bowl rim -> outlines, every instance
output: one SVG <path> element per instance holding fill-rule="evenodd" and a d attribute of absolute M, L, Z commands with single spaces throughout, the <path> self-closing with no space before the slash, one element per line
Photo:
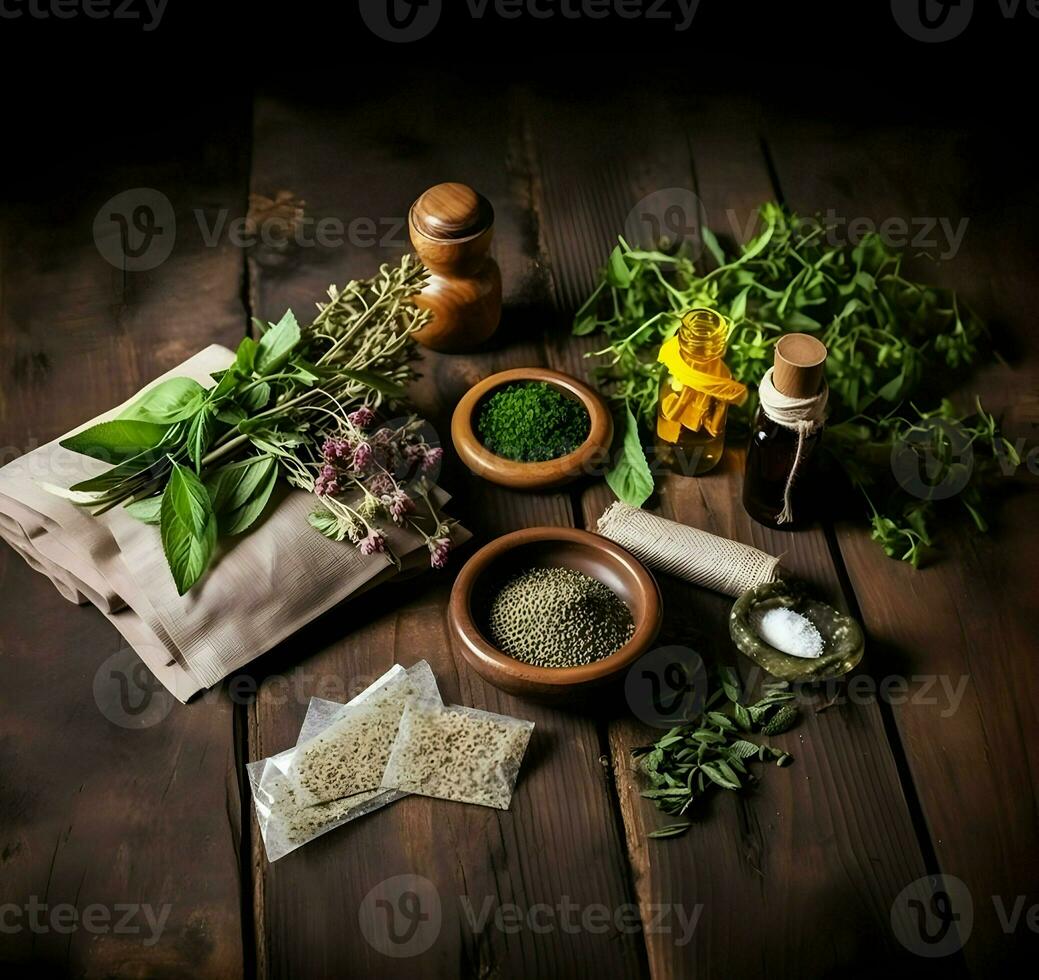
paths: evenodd
<path fill-rule="evenodd" d="M 461 398 L 452 415 L 451 430 L 455 451 L 465 464 L 478 475 L 496 482 L 513 483 L 531 488 L 580 475 L 586 465 L 598 452 L 608 452 L 613 436 L 613 420 L 609 409 L 599 395 L 583 382 L 565 373 L 541 367 L 507 369 L 493 374 L 473 385 Z M 493 391 L 512 383 L 541 381 L 569 394 L 582 404 L 589 417 L 589 432 L 584 442 L 566 455 L 543 461 L 527 461 L 513 460 L 492 452 L 482 443 L 475 425 L 475 415 L 484 398 Z"/>
<path fill-rule="evenodd" d="M 657 581 L 640 561 L 616 543 L 597 534 L 576 528 L 546 526 L 522 529 L 506 534 L 486 544 L 466 562 L 453 584 L 449 611 L 464 652 L 478 658 L 484 665 L 515 680 L 560 689 L 604 679 L 628 666 L 645 653 L 659 633 L 662 621 L 662 600 Z M 627 643 L 609 656 L 585 665 L 570 667 L 544 667 L 525 663 L 496 648 L 477 626 L 471 607 L 475 586 L 484 573 L 502 556 L 521 547 L 539 542 L 567 542 L 607 553 L 633 578 L 646 598 L 646 609 L 641 621 L 635 621 L 635 631 Z"/>

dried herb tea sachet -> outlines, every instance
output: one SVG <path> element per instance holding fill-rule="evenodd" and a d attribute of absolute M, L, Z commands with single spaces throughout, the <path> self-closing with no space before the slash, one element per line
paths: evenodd
<path fill-rule="evenodd" d="M 330 726 L 308 742 L 297 746 L 286 774 L 296 788 L 301 802 L 313 805 L 380 788 L 383 775 L 406 704 L 413 697 L 431 698 L 439 702 L 439 693 L 432 672 L 426 663 L 424 670 L 413 670 L 390 678 L 369 696 L 346 705 Z"/>
<path fill-rule="evenodd" d="M 313 839 L 399 799 L 406 794 L 396 790 L 374 789 L 318 804 L 302 804 L 298 788 L 286 774 L 296 753 L 294 748 L 275 756 L 247 765 L 259 827 L 269 861 L 275 861 Z M 406 670 L 396 665 L 347 705 L 315 698 L 311 702 L 296 746 L 300 746 L 313 740 L 341 717 L 344 708 L 361 703 L 380 692 L 391 682 L 410 675 L 417 688 L 436 691 L 435 681 L 427 663 L 423 661 Z"/>
<path fill-rule="evenodd" d="M 522 759 L 534 726 L 531 722 L 455 705 L 445 706 L 438 700 L 415 698 L 407 703 L 384 777 L 385 787 L 423 795 L 499 808 L 508 809 Z"/>

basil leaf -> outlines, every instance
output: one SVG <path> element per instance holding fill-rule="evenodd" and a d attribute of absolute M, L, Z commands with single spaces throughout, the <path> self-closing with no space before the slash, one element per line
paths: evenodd
<path fill-rule="evenodd" d="M 126 512 L 139 521 L 149 525 L 160 525 L 162 496 L 156 496 L 127 504 L 124 508 Z"/>
<path fill-rule="evenodd" d="M 258 344 L 250 337 L 244 337 L 240 343 L 237 349 L 234 367 L 241 375 L 247 377 L 252 374 L 256 360 Z"/>
<path fill-rule="evenodd" d="M 287 362 L 292 352 L 300 342 L 301 336 L 300 328 L 292 311 L 288 310 L 279 322 L 268 330 L 260 339 L 255 358 L 254 370 L 262 375 L 275 373 Z"/>
<path fill-rule="evenodd" d="M 68 450 L 108 462 L 114 463 L 126 461 L 160 447 L 171 426 L 150 421 L 120 419 L 98 424 L 61 441 L 60 445 Z"/>
<path fill-rule="evenodd" d="M 218 526 L 221 534 L 232 535 L 243 533 L 261 516 L 269 501 L 278 479 L 278 468 L 275 459 L 268 455 L 249 459 L 220 469 L 205 483 L 218 519 Z"/>
<path fill-rule="evenodd" d="M 208 565 L 215 547 L 217 535 L 217 523 L 208 493 L 199 478 L 188 468 L 173 462 L 173 468 L 162 498 L 160 510 L 160 526 L 163 549 L 179 594 L 184 595 L 200 578 Z"/>
<path fill-rule="evenodd" d="M 206 396 L 206 389 L 196 381 L 189 378 L 178 377 L 169 379 L 146 392 L 134 403 L 120 414 L 119 418 L 169 424 L 189 418 L 200 408 Z"/>
<path fill-rule="evenodd" d="M 606 474 L 606 482 L 619 499 L 632 506 L 639 507 L 652 495 L 654 483 L 642 446 L 637 422 L 630 409 L 626 405 L 624 422 L 625 427 L 622 439 L 622 453 L 614 465 Z"/>
<path fill-rule="evenodd" d="M 188 452 L 197 472 L 201 470 L 202 461 L 212 441 L 216 427 L 216 417 L 208 406 L 202 409 L 194 418 L 189 428 L 186 441 Z"/>
<path fill-rule="evenodd" d="M 250 387 L 248 391 L 238 397 L 242 405 L 247 411 L 258 412 L 265 408 L 270 400 L 271 396 L 271 386 L 266 382 L 259 382 Z"/>

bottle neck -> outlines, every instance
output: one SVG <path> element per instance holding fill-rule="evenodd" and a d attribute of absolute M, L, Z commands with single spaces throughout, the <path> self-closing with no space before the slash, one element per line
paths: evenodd
<path fill-rule="evenodd" d="M 728 326 L 724 318 L 712 310 L 696 309 L 685 314 L 678 332 L 679 348 L 683 360 L 692 367 L 706 371 L 718 365 L 726 349 L 728 332 Z"/>

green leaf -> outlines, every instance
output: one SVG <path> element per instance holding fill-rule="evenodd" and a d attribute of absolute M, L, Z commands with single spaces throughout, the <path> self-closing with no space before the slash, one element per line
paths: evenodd
<path fill-rule="evenodd" d="M 592 333 L 598 328 L 598 319 L 594 311 L 588 311 L 575 319 L 572 329 L 572 334 L 576 336 L 584 336 Z"/>
<path fill-rule="evenodd" d="M 121 419 L 98 424 L 61 441 L 60 445 L 68 450 L 108 462 L 115 463 L 126 461 L 160 447 L 170 429 L 169 425 L 149 421 Z"/>
<path fill-rule="evenodd" d="M 705 225 L 700 228 L 701 237 L 705 246 L 714 259 L 718 266 L 723 266 L 726 262 L 726 258 L 723 250 L 716 236 L 710 228 Z"/>
<path fill-rule="evenodd" d="M 268 456 L 256 457 L 223 467 L 205 481 L 218 521 L 219 533 L 230 536 L 241 534 L 254 524 L 264 512 L 276 485 L 278 476 L 278 468 L 275 458 Z"/>
<path fill-rule="evenodd" d="M 738 759 L 745 759 L 753 757 L 759 753 L 759 746 L 742 738 L 731 743 L 728 747 L 728 753 Z"/>
<path fill-rule="evenodd" d="M 702 764 L 701 769 L 712 782 L 726 789 L 737 790 L 740 788 L 740 784 L 729 767 L 725 767 L 730 775 L 725 774 L 721 769 L 722 763 L 712 763 L 706 762 Z"/>
<path fill-rule="evenodd" d="M 252 374 L 256 360 L 258 346 L 255 340 L 250 337 L 244 337 L 237 348 L 234 366 L 242 376 L 247 377 Z"/>
<path fill-rule="evenodd" d="M 139 521 L 149 525 L 160 525 L 162 496 L 160 495 L 129 503 L 123 508 L 126 512 Z"/>
<path fill-rule="evenodd" d="M 364 370 L 343 369 L 337 369 L 337 373 L 393 399 L 402 399 L 406 392 L 406 388 L 394 381 L 378 373 Z"/>
<path fill-rule="evenodd" d="M 246 391 L 238 397 L 243 407 L 247 412 L 258 412 L 264 409 L 269 403 L 272 389 L 269 383 L 260 381 L 252 383 Z"/>
<path fill-rule="evenodd" d="M 202 461 L 212 441 L 216 427 L 216 417 L 208 406 L 202 409 L 193 419 L 187 434 L 186 441 L 189 456 L 195 466 L 196 472 L 200 472 Z"/>
<path fill-rule="evenodd" d="M 679 823 L 671 824 L 652 832 L 647 835 L 649 838 L 662 839 L 678 836 L 688 830 L 692 825 L 691 820 Z"/>
<path fill-rule="evenodd" d="M 261 375 L 273 374 L 286 364 L 301 338 L 300 328 L 292 311 L 288 310 L 279 322 L 268 330 L 260 340 L 256 352 L 254 370 Z"/>
<path fill-rule="evenodd" d="M 176 377 L 163 382 L 146 392 L 134 403 L 120 414 L 119 419 L 135 420 L 165 424 L 169 424 L 190 418 L 201 406 L 206 396 L 206 389 L 196 381 L 190 378 Z"/>
<path fill-rule="evenodd" d="M 613 466 L 606 474 L 606 482 L 619 499 L 634 507 L 641 507 L 653 492 L 654 483 L 640 439 L 638 424 L 630 409 L 625 406 L 624 421 L 624 429 L 621 445 L 621 454 Z"/>
<path fill-rule="evenodd" d="M 163 493 L 160 511 L 160 526 L 163 549 L 179 594 L 184 595 L 200 578 L 208 565 L 215 547 L 217 535 L 217 523 L 208 493 L 198 477 L 188 468 L 174 462 L 169 481 Z"/>
<path fill-rule="evenodd" d="M 620 289 L 627 289 L 632 283 L 632 272 L 627 266 L 623 252 L 620 246 L 615 246 L 609 258 L 607 268 L 607 280 L 612 287 Z"/>
<path fill-rule="evenodd" d="M 346 536 L 346 532 L 337 518 L 327 509 L 323 508 L 308 515 L 308 522 L 324 536 L 337 541 L 343 541 Z"/>

